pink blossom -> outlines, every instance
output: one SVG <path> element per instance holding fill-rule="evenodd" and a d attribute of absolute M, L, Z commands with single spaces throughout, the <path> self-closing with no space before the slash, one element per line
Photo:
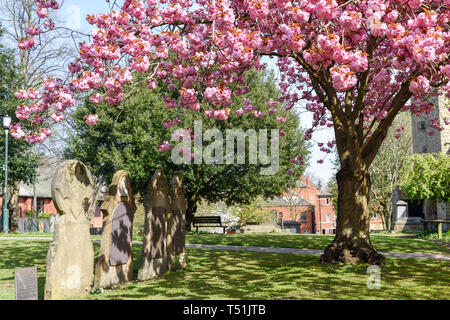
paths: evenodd
<path fill-rule="evenodd" d="M 345 91 L 351 88 L 356 85 L 357 81 L 357 79 L 354 73 L 347 67 L 335 67 L 330 70 L 330 71 L 332 78 L 334 88 L 339 91 Z"/>
<path fill-rule="evenodd" d="M 167 141 L 164 141 L 163 144 L 158 147 L 159 151 L 163 152 L 168 151 L 171 149 L 172 149 L 172 145 Z"/>
<path fill-rule="evenodd" d="M 23 50 L 27 50 L 35 46 L 36 46 L 37 41 L 33 38 L 26 38 L 28 39 L 23 39 L 18 42 L 18 45 L 19 49 Z"/>
<path fill-rule="evenodd" d="M 68 67 L 70 72 L 72 73 L 76 73 L 80 71 L 81 71 L 82 67 L 82 65 L 80 61 L 78 61 L 76 62 L 71 64 L 70 63 Z"/>
<path fill-rule="evenodd" d="M 37 27 L 31 26 L 33 27 L 29 27 L 25 29 L 25 33 L 28 35 L 32 36 L 36 36 L 40 34 L 41 32 L 41 30 Z"/>
<path fill-rule="evenodd" d="M 409 90 L 414 94 L 414 96 L 420 97 L 424 97 L 430 90 L 429 80 L 423 76 L 418 76 L 417 78 L 410 82 Z"/>
<path fill-rule="evenodd" d="M 20 123 L 12 123 L 10 127 L 10 133 L 13 138 L 18 140 L 19 139 L 23 138 L 25 135 L 25 133 L 22 129 L 22 127 Z"/>
<path fill-rule="evenodd" d="M 36 11 L 37 15 L 41 18 L 43 18 L 47 17 L 48 13 L 48 10 L 46 8 L 42 7 L 37 10 Z"/>
<path fill-rule="evenodd" d="M 87 124 L 91 126 L 95 126 L 98 120 L 98 116 L 96 115 L 87 115 L 89 116 L 85 116 L 86 122 Z"/>
<path fill-rule="evenodd" d="M 25 90 L 19 90 L 15 92 L 15 97 L 22 100 L 28 99 L 28 92 Z"/>
<path fill-rule="evenodd" d="M 90 98 L 90 102 L 94 104 L 98 104 L 102 102 L 103 100 L 103 96 L 99 93 L 97 93 L 93 95 Z"/>
<path fill-rule="evenodd" d="M 260 111 L 255 110 L 253 113 L 254 117 L 259 118 L 261 118 L 263 115 L 264 114 Z"/>
<path fill-rule="evenodd" d="M 54 113 L 56 114 L 52 114 L 51 117 L 52 118 L 54 122 L 58 123 L 64 120 L 64 115 L 63 115 L 59 113 Z"/>

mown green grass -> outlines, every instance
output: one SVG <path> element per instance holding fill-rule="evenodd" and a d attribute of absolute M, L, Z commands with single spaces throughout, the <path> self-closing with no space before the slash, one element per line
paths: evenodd
<path fill-rule="evenodd" d="M 332 241 L 335 235 L 315 235 L 299 234 L 281 233 L 259 234 L 221 234 L 199 233 L 188 233 L 186 236 L 186 243 L 193 244 L 199 244 L 249 246 L 283 248 L 316 249 L 325 249 Z M 422 239 L 418 238 L 413 234 L 396 234 L 374 233 L 370 235 L 373 246 L 379 251 L 384 252 L 426 253 L 445 254 L 450 254 L 450 250 L 443 245 L 444 241 L 438 241 L 431 239 Z M 0 237 L 10 237 L 14 238 L 27 237 L 44 237 L 53 238 L 53 234 L 49 233 L 38 233 L 2 234 L 0 232 Z M 136 234 L 135 233 L 132 240 L 142 241 L 143 236 Z M 92 239 L 101 240 L 101 235 L 94 235 Z"/>
<path fill-rule="evenodd" d="M 381 267 L 381 289 L 367 289 L 368 276 L 366 273 L 368 265 L 363 264 L 354 266 L 340 264 L 330 265 L 318 263 L 318 256 L 208 250 L 198 250 L 188 249 L 188 269 L 177 272 L 170 272 L 158 278 L 143 282 L 134 282 L 120 286 L 113 290 L 106 290 L 102 293 L 92 294 L 86 297 L 73 297 L 77 299 L 204 299 L 261 299 L 265 300 L 286 299 L 450 299 L 450 262 L 440 261 L 405 259 L 389 259 L 386 265 Z M 12 238 L 0 242 L 1 257 L 0 262 L 0 299 L 14 299 L 14 268 L 36 265 L 38 269 L 38 279 L 39 297 L 43 298 L 45 282 L 46 255 L 50 241 L 40 240 L 29 240 Z M 133 245 L 134 267 L 136 274 L 142 246 Z M 101 245 L 94 243 L 96 257 Z"/>
<path fill-rule="evenodd" d="M 244 246 L 270 247 L 281 248 L 321 249 L 324 249 L 333 241 L 334 235 L 316 235 L 294 234 L 277 233 L 265 234 L 219 234 L 193 233 L 187 235 L 186 239 L 187 243 L 200 244 L 214 244 Z M 412 235 L 390 236 L 382 234 L 372 234 L 370 237 L 373 245 L 378 251 L 385 252 L 427 253 L 435 253 L 450 254 L 450 251 L 440 243 L 423 239 L 417 239 Z"/>

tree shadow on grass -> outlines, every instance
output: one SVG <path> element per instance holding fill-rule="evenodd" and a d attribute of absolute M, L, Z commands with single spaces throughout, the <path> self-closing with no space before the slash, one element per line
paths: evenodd
<path fill-rule="evenodd" d="M 238 251 L 200 250 L 188 250 L 189 266 L 185 271 L 171 272 L 149 281 L 133 283 L 108 292 L 104 296 L 90 297 L 96 299 L 196 299 L 200 300 L 221 299 L 227 300 L 236 299 L 266 299 L 270 300 L 283 299 L 441 299 L 448 297 L 448 262 L 407 259 L 389 259 L 386 266 L 381 267 L 381 290 L 376 290 L 367 288 L 367 265 L 350 266 L 341 264 L 331 265 L 318 263 L 319 256 L 310 256 L 283 254 L 259 253 Z"/>
<path fill-rule="evenodd" d="M 389 259 L 386 265 L 381 267 L 381 290 L 367 289 L 367 264 L 353 266 L 340 264 L 331 265 L 318 263 L 319 255 L 302 255 L 213 250 L 188 249 L 188 269 L 176 272 L 170 272 L 158 278 L 143 282 L 134 281 L 120 286 L 114 290 L 106 290 L 103 294 L 87 296 L 87 299 L 189 299 L 209 300 L 256 299 L 268 300 L 285 299 L 289 300 L 298 299 L 449 299 L 450 265 L 448 261 L 436 261 L 409 259 Z M 8 298 L 14 299 L 14 268 L 37 266 L 38 272 L 39 298 L 43 297 L 45 283 L 46 255 L 50 241 L 8 240 L 1 243 L 2 258 L 0 262 L 0 282 L 8 284 Z M 136 274 L 142 246 L 133 245 L 135 275 Z M 98 256 L 99 244 L 94 244 L 95 256 Z"/>
<path fill-rule="evenodd" d="M 2 258 L 0 260 L 0 269 L 6 271 L 1 273 L 0 282 L 2 283 L 6 283 L 12 292 L 9 292 L 5 294 L 13 299 L 15 298 L 14 285 L 14 270 L 17 268 L 22 268 L 36 266 L 38 271 L 38 295 L 39 299 L 43 299 L 44 294 L 46 267 L 46 255 L 50 241 L 46 241 L 42 240 L 38 241 L 33 241 L 17 239 L 18 240 L 6 241 L 2 241 L 0 250 L 2 254 Z"/>
<path fill-rule="evenodd" d="M 287 248 L 310 249 L 324 249 L 333 241 L 334 235 L 314 235 L 277 233 L 261 234 L 201 234 L 189 234 L 186 239 L 187 243 L 198 244 L 214 244 L 244 246 L 271 247 L 277 248 L 282 247 Z M 450 250 L 441 244 L 429 240 L 416 239 L 412 236 L 396 236 L 378 235 L 374 234 L 370 236 L 372 243 L 377 250 L 384 252 L 404 252 L 411 253 L 415 252 L 424 253 L 438 253 L 449 254 Z"/>

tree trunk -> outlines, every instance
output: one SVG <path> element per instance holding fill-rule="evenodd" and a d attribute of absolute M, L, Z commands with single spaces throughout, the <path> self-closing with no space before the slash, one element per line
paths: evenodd
<path fill-rule="evenodd" d="M 8 186 L 8 204 L 7 204 L 9 211 L 10 217 L 10 221 L 9 219 L 10 224 L 9 228 L 11 233 L 18 233 L 19 231 L 19 188 L 18 184 L 16 185 Z"/>
<path fill-rule="evenodd" d="M 336 235 L 333 241 L 325 250 L 320 259 L 320 263 L 333 263 L 340 262 L 354 264 L 361 262 L 365 262 L 371 264 L 382 265 L 385 261 L 385 257 L 377 252 L 372 246 L 369 235 L 370 217 L 369 205 L 370 177 L 367 171 L 362 169 L 356 170 L 347 166 L 340 170 L 336 175 L 338 187 L 338 205 L 337 226 Z"/>
<path fill-rule="evenodd" d="M 186 231 L 192 231 L 192 224 L 194 216 L 195 211 L 196 213 L 197 207 L 197 203 L 192 201 L 190 198 L 188 201 L 188 205 L 186 213 Z"/>

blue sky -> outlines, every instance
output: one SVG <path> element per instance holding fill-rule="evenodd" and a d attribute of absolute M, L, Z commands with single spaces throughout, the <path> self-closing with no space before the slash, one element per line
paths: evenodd
<path fill-rule="evenodd" d="M 85 33 L 90 33 L 91 27 L 86 21 L 85 18 L 87 14 L 96 14 L 108 11 L 109 7 L 105 0 L 65 0 L 62 8 L 61 9 L 61 14 L 63 17 L 67 16 L 68 18 L 66 22 L 67 26 Z M 320 151 L 315 142 L 312 151 L 312 159 L 306 173 L 311 174 L 321 179 L 322 183 L 326 183 L 332 175 L 332 166 L 331 161 L 333 157 L 330 153 L 323 164 L 318 164 L 317 160 L 321 159 L 326 155 Z M 328 128 L 316 132 L 313 136 L 314 141 L 326 143 L 329 141 L 334 139 L 334 133 L 332 129 Z M 308 128 L 312 123 L 312 114 L 309 112 L 301 112 L 301 123 L 303 127 Z M 269 67 L 275 68 L 274 63 L 268 63 Z"/>

